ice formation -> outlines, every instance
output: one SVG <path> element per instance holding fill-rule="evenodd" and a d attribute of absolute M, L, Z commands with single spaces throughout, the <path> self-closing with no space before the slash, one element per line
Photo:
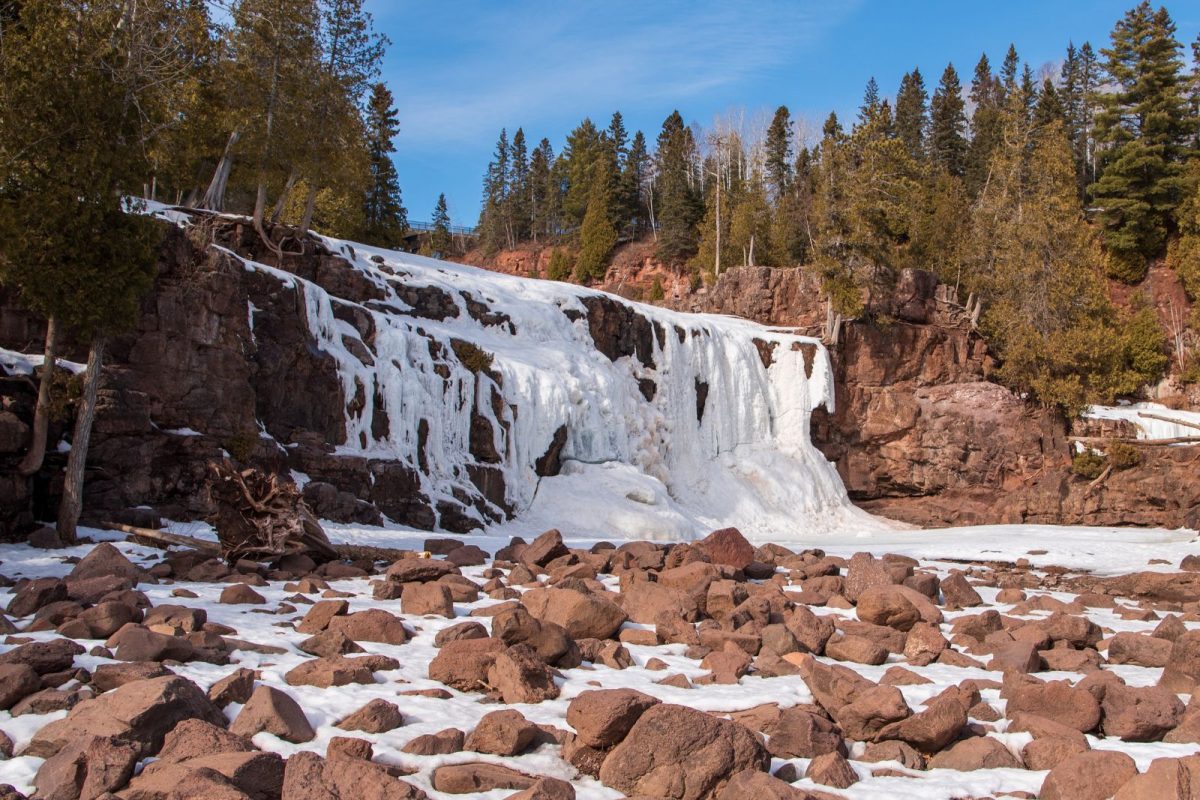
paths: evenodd
<path fill-rule="evenodd" d="M 1139 402 L 1112 406 L 1091 406 L 1084 416 L 1096 419 L 1123 420 L 1133 423 L 1137 429 L 1137 436 L 1141 439 L 1163 439 L 1200 437 L 1200 412 L 1177 410 L 1154 402 Z"/>
<path fill-rule="evenodd" d="M 486 526 L 514 517 L 535 532 L 553 525 L 572 535 L 681 540 L 732 524 L 754 539 L 804 539 L 833 530 L 871 531 L 883 524 L 851 506 L 835 469 L 810 442 L 810 416 L 816 407 L 833 408 L 834 388 L 829 356 L 819 340 L 733 318 L 672 312 L 564 283 L 526 279 L 328 238 L 328 249 L 346 259 L 380 298 L 355 304 L 297 276 L 247 260 L 245 268 L 265 271 L 302 290 L 310 329 L 318 347 L 336 360 L 346 405 L 344 454 L 402 461 L 419 471 L 422 491 L 436 503 L 462 496 L 481 464 L 504 475 L 503 504 L 492 501 L 478 518 Z M 606 355 L 593 339 L 587 314 L 597 302 L 606 304 L 622 324 L 610 327 L 627 352 Z M 561 470 L 539 478 L 538 461 L 561 443 Z"/>

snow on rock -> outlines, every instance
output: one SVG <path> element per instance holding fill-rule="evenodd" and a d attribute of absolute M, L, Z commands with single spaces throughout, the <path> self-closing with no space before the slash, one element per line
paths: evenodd
<path fill-rule="evenodd" d="M 32 375 L 35 369 L 41 367 L 44 363 L 44 356 L 40 354 L 26 354 L 3 348 L 0 348 L 0 367 L 10 374 L 21 375 Z M 85 370 L 86 365 L 58 358 L 57 366 L 74 374 L 80 374 Z"/>
<path fill-rule="evenodd" d="M 810 414 L 820 405 L 832 410 L 834 389 L 829 356 L 819 340 L 733 318 L 672 312 L 568 284 L 519 278 L 324 237 L 322 244 L 347 263 L 335 285 L 243 259 L 245 269 L 264 273 L 301 292 L 314 346 L 336 361 L 345 415 L 345 434 L 336 455 L 400 462 L 414 471 L 441 527 L 462 530 L 511 521 L 562 528 L 572 535 L 674 540 L 694 538 L 720 526 L 737 525 L 751 538 L 784 540 L 847 529 L 863 533 L 886 525 L 853 507 L 832 464 L 810 443 Z"/>
<path fill-rule="evenodd" d="M 1109 420 L 1125 420 L 1136 426 L 1138 439 L 1162 439 L 1188 437 L 1200 437 L 1200 412 L 1178 410 L 1153 402 L 1125 403 L 1117 406 L 1091 406 L 1085 414 L 1085 418 Z"/>

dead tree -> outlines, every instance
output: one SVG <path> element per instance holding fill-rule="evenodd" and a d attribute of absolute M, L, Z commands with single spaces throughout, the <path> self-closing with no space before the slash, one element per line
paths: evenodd
<path fill-rule="evenodd" d="M 213 510 L 208 520 L 215 528 L 221 547 L 221 555 L 231 563 L 239 558 L 267 560 L 285 555 L 303 553 L 317 560 L 329 560 L 339 557 L 319 523 L 303 499 L 295 483 L 281 481 L 279 476 L 252 469 L 239 470 L 227 461 L 209 465 L 208 493 Z"/>

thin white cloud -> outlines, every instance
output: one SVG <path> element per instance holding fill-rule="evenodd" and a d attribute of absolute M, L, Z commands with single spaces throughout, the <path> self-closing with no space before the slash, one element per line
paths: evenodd
<path fill-rule="evenodd" d="M 445 60 L 438 63 L 406 63 L 404 40 L 395 41 L 389 61 L 389 78 L 403 89 L 397 94 L 404 128 L 402 135 L 409 147 L 430 143 L 473 142 L 489 138 L 504 124 L 527 123 L 571 109 L 579 116 L 588 109 L 682 104 L 688 99 L 740 82 L 786 62 L 796 50 L 813 45 L 854 9 L 858 2 L 813 2 L 809 0 L 759 0 L 744 2 L 637 3 L 629 2 L 544 4 L 531 2 L 496 4 L 447 28 L 448 20 L 422 19 L 422 24 L 450 31 Z"/>

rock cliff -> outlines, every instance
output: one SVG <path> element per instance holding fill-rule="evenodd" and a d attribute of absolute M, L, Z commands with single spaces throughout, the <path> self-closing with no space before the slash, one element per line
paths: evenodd
<path fill-rule="evenodd" d="M 851 508 L 835 472 L 812 445 L 808 427 L 813 409 L 833 400 L 830 361 L 818 340 L 737 320 L 681 314 L 562 284 L 528 281 L 314 236 L 290 243 L 281 257 L 268 250 L 245 220 L 212 217 L 190 225 L 176 210 L 158 210 L 167 220 L 156 282 L 130 332 L 112 341 L 103 375 L 85 491 L 88 518 L 139 523 L 154 515 L 187 520 L 207 513 L 206 465 L 223 457 L 293 476 L 319 517 L 362 524 L 394 523 L 463 533 L 541 507 L 551 516 L 572 515 L 581 534 L 683 539 L 728 519 L 753 530 L 783 520 L 797 533 L 849 516 L 869 526 L 870 519 Z M 0 420 L 0 526 L 10 536 L 54 515 L 65 440 L 31 481 L 16 477 L 11 470 L 26 444 L 38 374 L 20 354 L 40 352 L 43 324 L 0 296 Z M 66 359 L 80 361 L 85 353 L 68 344 Z M 57 425 L 51 442 L 61 442 L 65 426 Z"/>
<path fill-rule="evenodd" d="M 1071 426 L 1058 414 L 1032 406 L 987 378 L 996 363 L 982 338 L 973 331 L 964 313 L 927 273 L 906 272 L 878 320 L 848 322 L 833 353 L 836 393 L 835 414 L 816 414 L 813 427 L 814 443 L 835 463 L 853 501 L 873 513 L 925 526 L 1010 522 L 1200 527 L 1200 482 L 1194 478 L 1200 458 L 1198 447 L 1146 447 L 1139 466 L 1114 472 L 1098 485 L 1071 473 L 1072 443 L 1067 436 L 1093 434 L 1096 422 L 1080 421 Z M 815 277 L 803 270 L 756 267 L 729 269 L 698 305 L 705 311 L 740 315 L 771 325 L 818 331 L 827 317 Z"/>

